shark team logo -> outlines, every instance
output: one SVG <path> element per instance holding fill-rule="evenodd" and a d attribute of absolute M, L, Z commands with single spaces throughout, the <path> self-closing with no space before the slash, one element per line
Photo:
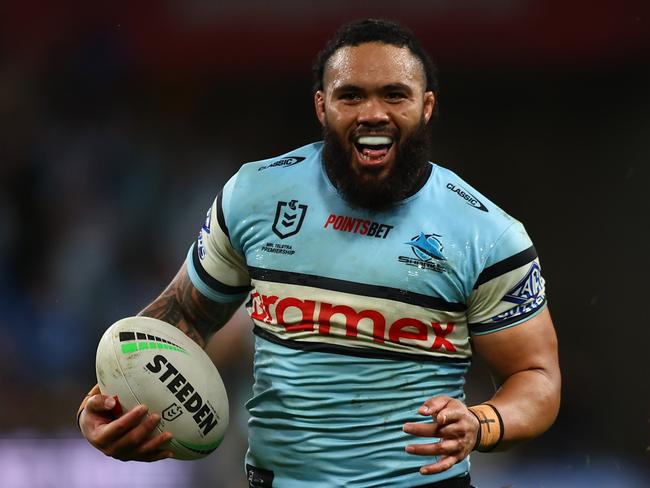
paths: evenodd
<path fill-rule="evenodd" d="M 442 273 L 447 272 L 446 259 L 443 253 L 444 247 L 440 238 L 443 236 L 436 234 L 427 234 L 421 232 L 405 244 L 411 247 L 412 252 L 415 257 L 399 256 L 398 261 L 406 265 Z"/>
<path fill-rule="evenodd" d="M 421 260 L 426 262 L 433 259 L 440 260 L 446 260 L 442 252 L 443 250 L 443 244 L 438 238 L 443 236 L 435 234 L 425 234 L 422 232 L 417 236 L 413 237 L 410 242 L 404 243 L 410 245 L 415 256 Z"/>
<path fill-rule="evenodd" d="M 275 234 L 282 239 L 290 237 L 296 234 L 300 231 L 302 225 L 307 211 L 308 206 L 303 204 L 299 204 L 297 200 L 292 200 L 288 202 L 278 201 L 276 211 L 275 217 L 272 229 Z"/>

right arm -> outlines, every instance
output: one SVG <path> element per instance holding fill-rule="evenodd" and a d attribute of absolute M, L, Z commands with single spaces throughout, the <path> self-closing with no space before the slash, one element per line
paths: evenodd
<path fill-rule="evenodd" d="M 191 282 L 187 270 L 187 265 L 183 264 L 176 276 L 162 294 L 143 310 L 138 315 L 160 319 L 173 325 L 180 329 L 203 348 L 205 348 L 211 336 L 222 327 L 230 319 L 241 304 L 240 300 L 228 303 L 221 303 L 210 300 L 200 293 Z"/>
<path fill-rule="evenodd" d="M 147 416 L 147 406 L 141 405 L 115 419 L 111 412 L 115 405 L 114 399 L 98 393 L 94 388 L 82 404 L 78 416 L 79 426 L 83 434 L 92 445 L 109 456 L 122 460 L 154 461 L 170 457 L 172 453 L 161 448 L 171 438 L 171 434 L 166 432 L 150 437 L 160 421 L 160 415 L 156 413 Z M 191 283 L 185 263 L 176 276 L 159 297 L 138 314 L 159 319 L 176 326 L 204 349 L 211 336 L 229 320 L 241 304 L 242 300 L 226 303 L 218 303 L 203 296 Z"/>

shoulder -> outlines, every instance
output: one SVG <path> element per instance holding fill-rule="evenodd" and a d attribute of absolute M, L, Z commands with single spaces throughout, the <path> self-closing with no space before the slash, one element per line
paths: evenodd
<path fill-rule="evenodd" d="M 309 144 L 279 155 L 261 160 L 244 163 L 237 172 L 225 185 L 223 191 L 223 210 L 226 215 L 242 215 L 248 213 L 253 208 L 277 194 L 291 187 L 299 188 L 304 185 L 306 180 L 320 174 L 320 157 L 322 146 L 321 142 Z"/>
<path fill-rule="evenodd" d="M 453 171 L 442 166 L 434 164 L 433 173 L 430 182 L 431 187 L 430 191 L 434 194 L 439 204 L 454 221 L 459 230 L 463 229 L 475 236 L 479 235 L 486 242 L 496 242 L 510 228 L 522 227 L 521 223 L 501 208 L 489 198 Z"/>
<path fill-rule="evenodd" d="M 304 170 L 305 166 L 309 166 L 315 159 L 319 161 L 322 147 L 322 142 L 315 142 L 292 150 L 283 154 L 260 160 L 244 163 L 239 170 L 237 174 L 239 179 L 274 179 L 286 174 Z"/>

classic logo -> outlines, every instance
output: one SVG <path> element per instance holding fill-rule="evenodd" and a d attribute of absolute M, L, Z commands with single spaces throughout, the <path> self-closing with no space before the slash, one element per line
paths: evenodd
<path fill-rule="evenodd" d="M 275 217 L 272 229 L 275 234 L 282 239 L 290 237 L 298 233 L 303 223 L 307 210 L 308 206 L 303 204 L 299 204 L 297 200 L 292 200 L 288 202 L 278 201 L 276 211 Z"/>
<path fill-rule="evenodd" d="M 470 193 L 470 192 L 459 186 L 451 183 L 446 184 L 446 188 L 455 193 L 466 201 L 466 203 L 473 207 L 485 212 L 488 212 L 488 210 L 481 201 Z"/>
<path fill-rule="evenodd" d="M 291 166 L 303 161 L 306 157 L 295 156 L 293 157 L 287 157 L 273 162 L 267 165 L 258 168 L 258 172 L 264 170 L 271 168 L 278 167 L 286 167 Z"/>
<path fill-rule="evenodd" d="M 162 411 L 162 416 L 164 420 L 168 421 L 172 421 L 179 417 L 183 412 L 181 407 L 175 403 L 169 406 Z"/>

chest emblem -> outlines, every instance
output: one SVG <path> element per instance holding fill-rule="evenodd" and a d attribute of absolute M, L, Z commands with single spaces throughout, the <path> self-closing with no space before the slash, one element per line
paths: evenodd
<path fill-rule="evenodd" d="M 302 226 L 308 207 L 306 204 L 301 204 L 296 200 L 292 200 L 288 202 L 282 201 L 278 201 L 276 209 L 275 217 L 272 229 L 275 234 L 282 239 L 290 237 L 298 233 Z"/>
<path fill-rule="evenodd" d="M 425 234 L 421 231 L 418 236 L 413 237 L 410 242 L 404 243 L 410 245 L 413 252 L 416 257 L 423 261 L 430 261 L 431 259 L 446 260 L 446 259 L 442 253 L 443 249 L 443 243 L 437 238 L 441 235 L 433 234 Z"/>

